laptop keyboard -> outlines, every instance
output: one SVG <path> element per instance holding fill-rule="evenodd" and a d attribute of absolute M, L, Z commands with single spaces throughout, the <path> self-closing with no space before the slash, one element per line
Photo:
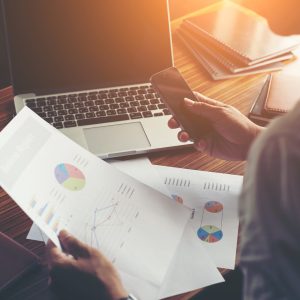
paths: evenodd
<path fill-rule="evenodd" d="M 58 129 L 65 128 L 128 120 L 161 116 L 166 115 L 170 115 L 169 111 L 150 85 L 141 85 L 143 86 L 126 87 L 113 89 L 93 91 L 81 93 L 73 93 L 54 96 L 33 98 L 24 100 L 26 105 L 49 123 Z"/>

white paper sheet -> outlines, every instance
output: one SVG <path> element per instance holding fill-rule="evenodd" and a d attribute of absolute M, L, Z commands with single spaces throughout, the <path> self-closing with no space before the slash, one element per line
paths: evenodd
<path fill-rule="evenodd" d="M 122 280 L 126 287 L 130 288 L 138 286 L 139 288 L 135 295 L 140 299 L 148 300 L 168 297 L 201 288 L 210 285 L 224 281 L 224 280 L 210 257 L 191 229 L 187 227 L 174 257 L 159 292 L 159 296 L 157 295 L 158 291 L 156 287 L 152 285 L 143 283 L 137 278 L 130 277 L 126 274 L 121 273 Z M 109 161 L 109 163 L 123 172 L 166 194 L 169 193 L 160 176 L 155 168 L 147 158 L 138 158 L 124 161 L 120 160 Z M 33 225 L 30 236 L 42 241 L 41 232 L 36 225 Z"/>
<path fill-rule="evenodd" d="M 159 298 L 165 298 L 195 290 L 224 281 L 223 278 L 203 246 L 198 240 L 190 226 L 186 226 L 185 232 L 164 280 L 159 293 Z M 161 179 L 160 175 L 155 168 L 147 158 L 139 158 L 123 161 L 109 161 L 113 166 L 152 187 L 163 193 L 168 194 L 170 193 Z"/>
<path fill-rule="evenodd" d="M 223 174 L 159 166 L 155 166 L 162 177 L 164 183 L 170 192 L 174 200 L 183 204 L 191 210 L 191 218 L 189 223 L 199 241 L 205 248 L 213 259 L 217 267 L 234 269 L 236 253 L 239 220 L 238 219 L 238 200 L 242 185 L 242 176 Z"/>
<path fill-rule="evenodd" d="M 36 115 L 29 108 L 24 108 L 0 134 L 0 184 L 24 211 L 54 243 L 59 244 L 56 234 L 62 228 L 66 229 L 81 240 L 99 249 L 122 271 L 159 286 L 162 282 L 178 246 L 189 214 L 186 208 L 174 204 L 167 197 L 117 170 L 79 146 L 59 132 Z"/>

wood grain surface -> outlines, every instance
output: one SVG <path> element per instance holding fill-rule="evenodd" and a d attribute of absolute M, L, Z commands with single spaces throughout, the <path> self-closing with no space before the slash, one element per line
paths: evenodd
<path fill-rule="evenodd" d="M 194 60 L 180 44 L 174 35 L 173 40 L 175 65 L 180 70 L 192 89 L 200 92 L 210 97 L 217 99 L 234 106 L 240 110 L 245 114 L 247 114 L 255 98 L 258 94 L 261 88 L 266 75 L 250 76 L 221 81 L 212 81 L 202 68 Z M 168 151 L 150 154 L 149 157 L 153 164 L 184 168 L 242 175 L 244 172 L 245 162 L 230 162 L 212 158 L 197 152 L 191 147 L 187 149 Z M 44 243 L 27 240 L 25 240 L 32 222 L 10 198 L 1 188 L 0 190 L 0 230 L 16 240 L 35 253 L 43 257 L 45 250 Z M 13 116 L 14 112 L 9 105 L 0 110 L 0 130 Z M 13 97 L 11 87 L 0 92 L 0 108 L 2 102 L 7 101 L 8 91 L 11 102 Z M 188 299 L 195 293 L 190 293 L 168 299 L 184 300 Z M 172 21 L 172 31 L 182 22 L 181 18 Z M 191 14 L 193 15 L 204 12 L 200 10 Z M 215 9 L 214 5 L 208 9 Z"/>

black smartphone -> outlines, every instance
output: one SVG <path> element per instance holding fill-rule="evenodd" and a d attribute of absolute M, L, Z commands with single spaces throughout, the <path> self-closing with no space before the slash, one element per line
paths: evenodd
<path fill-rule="evenodd" d="M 199 138 L 204 137 L 210 134 L 212 130 L 212 126 L 208 120 L 204 118 L 194 114 L 185 107 L 184 102 L 184 98 L 188 98 L 194 101 L 198 101 L 197 99 L 180 73 L 175 67 L 171 67 L 162 71 L 151 76 L 150 81 L 152 85 L 155 90 L 159 95 L 168 108 L 172 114 L 180 124 L 181 128 L 189 133 L 191 140 L 195 140 Z"/>

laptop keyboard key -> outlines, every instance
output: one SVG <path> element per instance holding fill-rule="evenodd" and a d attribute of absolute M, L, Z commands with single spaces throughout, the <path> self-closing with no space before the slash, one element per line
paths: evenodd
<path fill-rule="evenodd" d="M 130 106 L 129 103 L 125 102 L 126 103 L 121 103 L 119 104 L 120 108 L 128 108 Z"/>
<path fill-rule="evenodd" d="M 57 104 L 66 104 L 68 102 L 66 98 L 60 98 L 57 100 Z"/>
<path fill-rule="evenodd" d="M 154 117 L 163 116 L 163 113 L 161 112 L 157 113 L 154 113 Z"/>
<path fill-rule="evenodd" d="M 76 120 L 84 119 L 85 117 L 85 115 L 83 114 L 76 114 L 75 116 Z"/>
<path fill-rule="evenodd" d="M 113 98 L 118 97 L 118 94 L 115 92 L 110 92 L 112 93 L 108 93 L 108 98 Z"/>
<path fill-rule="evenodd" d="M 34 102 L 31 103 L 29 102 L 30 103 L 26 102 L 26 106 L 30 108 L 35 108 L 36 107 L 36 103 Z"/>
<path fill-rule="evenodd" d="M 166 107 L 167 106 L 163 103 L 161 103 L 157 105 L 159 109 L 165 109 Z"/>
<path fill-rule="evenodd" d="M 164 115 L 171 115 L 171 113 L 168 109 L 164 109 L 163 111 Z"/>
<path fill-rule="evenodd" d="M 124 103 L 125 101 L 125 99 L 123 98 L 116 98 L 115 101 L 117 103 Z"/>
<path fill-rule="evenodd" d="M 47 117 L 56 117 L 57 116 L 57 112 L 55 111 L 50 111 L 48 112 L 47 113 Z"/>
<path fill-rule="evenodd" d="M 75 120 L 75 116 L 73 115 L 67 115 L 66 117 L 65 115 L 65 120 L 68 121 L 70 121 Z"/>
<path fill-rule="evenodd" d="M 140 106 L 136 109 L 141 112 L 146 111 L 147 111 L 147 107 L 145 106 Z"/>
<path fill-rule="evenodd" d="M 132 113 L 137 112 L 137 111 L 136 107 L 129 107 L 131 108 L 127 108 L 128 113 Z"/>
<path fill-rule="evenodd" d="M 64 128 L 76 127 L 77 126 L 76 121 L 67 121 L 63 123 Z"/>
<path fill-rule="evenodd" d="M 105 104 L 104 100 L 96 100 L 95 103 L 97 105 L 101 105 Z"/>
<path fill-rule="evenodd" d="M 32 109 L 35 113 L 39 113 L 43 112 L 42 108 L 40 107 L 34 107 L 36 108 L 31 108 L 31 111 Z"/>
<path fill-rule="evenodd" d="M 130 116 L 131 119 L 137 119 L 142 118 L 142 114 L 138 112 L 139 113 L 131 113 Z"/>
<path fill-rule="evenodd" d="M 128 102 L 135 101 L 134 97 L 132 96 L 127 96 L 129 97 L 125 97 L 125 100 Z"/>
<path fill-rule="evenodd" d="M 80 108 L 84 107 L 84 104 L 81 102 L 76 102 L 78 103 L 74 103 L 74 108 Z"/>
<path fill-rule="evenodd" d="M 119 108 L 119 104 L 114 104 L 116 103 L 110 105 L 110 109 L 118 109 Z"/>
<path fill-rule="evenodd" d="M 150 102 L 152 104 L 159 104 L 159 100 L 157 99 L 151 99 Z"/>
<path fill-rule="evenodd" d="M 98 97 L 101 99 L 107 99 L 107 95 L 105 94 L 100 94 Z"/>
<path fill-rule="evenodd" d="M 141 100 L 140 103 L 142 105 L 149 105 L 150 104 L 148 100 Z"/>
<path fill-rule="evenodd" d="M 107 104 L 111 104 L 115 103 L 114 99 L 106 99 L 105 102 Z"/>
<path fill-rule="evenodd" d="M 132 106 L 139 106 L 139 102 L 138 101 L 134 101 L 129 104 Z"/>
<path fill-rule="evenodd" d="M 100 110 L 108 110 L 109 108 L 109 106 L 107 105 L 100 105 Z"/>
<path fill-rule="evenodd" d="M 99 110 L 98 106 L 91 106 L 93 107 L 89 107 L 90 112 L 95 112 Z"/>
<path fill-rule="evenodd" d="M 44 112 L 41 112 L 37 113 L 40 117 L 44 119 L 45 118 L 47 118 L 47 114 Z"/>
<path fill-rule="evenodd" d="M 37 107 L 43 107 L 47 105 L 46 102 L 47 101 L 37 101 Z"/>
<path fill-rule="evenodd" d="M 67 115 L 68 114 L 67 110 L 61 110 L 57 112 L 59 116 L 63 115 Z"/>
<path fill-rule="evenodd" d="M 47 118 L 43 118 L 46 122 L 51 123 L 53 122 L 53 118 L 49 118 L 45 117 Z"/>
<path fill-rule="evenodd" d="M 115 110 L 109 110 L 107 111 L 106 112 L 106 113 L 108 116 L 115 115 L 117 114 Z"/>
<path fill-rule="evenodd" d="M 106 112 L 104 111 L 99 111 L 97 112 L 96 113 L 96 117 L 102 117 L 106 116 Z"/>
<path fill-rule="evenodd" d="M 89 119 L 79 120 L 77 121 L 78 125 L 78 126 L 82 126 L 89 125 L 105 123 L 112 122 L 129 120 L 129 118 L 128 114 L 123 114 L 125 115 L 118 115 L 105 117 L 101 117 Z"/>
<path fill-rule="evenodd" d="M 88 101 L 86 101 L 84 105 L 87 107 L 90 106 L 94 106 L 94 104 L 95 106 L 94 101 L 90 100 Z"/>
<path fill-rule="evenodd" d="M 80 112 L 78 113 L 87 113 L 88 112 L 88 108 L 86 107 L 82 108 L 81 107 L 78 111 Z"/>
<path fill-rule="evenodd" d="M 90 113 L 86 113 L 86 118 L 94 118 L 95 116 L 94 112 L 88 112 Z"/>
<path fill-rule="evenodd" d="M 144 111 L 146 112 L 142 112 L 144 118 L 153 117 L 153 115 L 151 111 Z"/>
<path fill-rule="evenodd" d="M 54 123 L 52 124 L 56 129 L 60 129 L 63 128 L 63 123 L 59 122 L 58 123 Z"/>
<path fill-rule="evenodd" d="M 148 110 L 157 110 L 157 106 L 154 104 L 152 104 L 148 106 Z"/>
<path fill-rule="evenodd" d="M 144 95 L 138 95 L 134 97 L 136 98 L 134 99 L 139 100 L 144 100 L 145 99 Z"/>
<path fill-rule="evenodd" d="M 56 122 L 56 123 L 64 121 L 64 117 L 62 116 L 56 116 L 58 117 L 54 117 L 54 122 Z"/>
<path fill-rule="evenodd" d="M 121 108 L 119 109 L 117 109 L 117 114 L 126 114 L 127 113 L 126 109 L 122 108 L 124 109 Z"/>
<path fill-rule="evenodd" d="M 77 114 L 78 113 L 78 109 L 69 109 L 68 112 L 68 114 Z"/>

